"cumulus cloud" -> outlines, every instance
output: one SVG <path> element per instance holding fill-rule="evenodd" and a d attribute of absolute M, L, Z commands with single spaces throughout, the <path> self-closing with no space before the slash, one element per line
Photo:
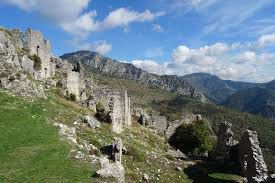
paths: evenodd
<path fill-rule="evenodd" d="M 109 13 L 109 15 L 105 18 L 101 24 L 102 24 L 102 28 L 105 29 L 116 27 L 124 27 L 129 25 L 129 23 L 136 22 L 142 22 L 151 21 L 160 16 L 162 16 L 166 13 L 164 12 L 159 12 L 153 13 L 149 10 L 145 10 L 144 12 L 138 12 L 134 11 L 124 8 L 120 8 L 118 9 L 113 11 Z"/>
<path fill-rule="evenodd" d="M 127 8 L 120 8 L 110 12 L 102 21 L 96 19 L 97 14 L 95 10 L 93 11 L 86 11 L 91 0 L 32 0 L 4 0 L 4 4 L 5 3 L 16 6 L 21 9 L 27 11 L 31 12 L 35 12 L 39 14 L 43 17 L 50 20 L 55 23 L 61 27 L 66 31 L 77 36 L 85 36 L 92 32 L 105 30 L 117 27 L 127 27 L 130 23 L 137 22 L 144 22 L 151 21 L 165 14 L 165 12 L 151 12 L 150 10 L 146 10 L 142 12 L 138 12 Z"/>
<path fill-rule="evenodd" d="M 97 41 L 99 42 L 95 42 L 94 46 L 93 46 L 95 51 L 101 54 L 105 54 L 109 52 L 110 50 L 111 52 L 112 46 L 112 45 L 107 43 L 106 41 Z"/>
<path fill-rule="evenodd" d="M 199 72 L 204 72 L 217 75 L 223 79 L 227 79 L 256 82 L 264 82 L 269 81 L 275 78 L 275 54 L 266 53 L 261 50 L 252 50 L 251 44 L 246 43 L 242 44 L 238 43 L 231 44 L 219 43 L 215 43 L 215 44 L 203 46 L 198 48 L 191 48 L 185 45 L 180 45 L 172 51 L 170 61 L 160 64 L 153 60 L 134 60 L 132 63 L 138 67 L 153 73 L 160 74 L 165 74 L 182 75 Z M 258 40 L 252 44 L 258 44 Z"/>
<path fill-rule="evenodd" d="M 55 23 L 59 23 L 71 21 L 76 20 L 87 7 L 91 0 L 4 0 L 4 4 L 5 3 L 16 6 L 21 9 L 26 11 L 30 11 L 38 13 L 45 18 L 55 22 Z"/>
<path fill-rule="evenodd" d="M 104 55 L 105 54 L 106 54 L 112 50 L 112 44 L 108 43 L 106 40 L 102 40 L 93 42 L 82 42 L 84 41 L 77 39 L 75 39 L 69 42 L 76 50 L 89 50 L 97 52 Z"/>
<path fill-rule="evenodd" d="M 132 63 L 133 64 L 137 67 L 141 68 L 151 73 L 158 74 L 164 74 L 166 72 L 165 69 L 165 64 L 159 64 L 153 60 L 133 60 Z"/>

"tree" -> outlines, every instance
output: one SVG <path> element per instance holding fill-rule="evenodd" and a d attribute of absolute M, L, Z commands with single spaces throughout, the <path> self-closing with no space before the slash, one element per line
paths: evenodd
<path fill-rule="evenodd" d="M 175 133 L 171 137 L 169 140 L 169 143 L 176 148 L 186 153 L 194 153 L 195 151 L 199 153 L 204 153 L 212 150 L 214 142 L 206 122 L 202 120 L 198 121 L 191 124 L 184 124 L 177 128 Z"/>

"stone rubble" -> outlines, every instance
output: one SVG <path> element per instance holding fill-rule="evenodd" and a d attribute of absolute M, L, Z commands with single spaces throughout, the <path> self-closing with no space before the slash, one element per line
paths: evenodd
<path fill-rule="evenodd" d="M 121 162 L 117 161 L 114 163 L 110 163 L 108 158 L 104 156 L 99 159 L 102 168 L 96 172 L 98 176 L 105 177 L 111 177 L 115 178 L 117 183 L 123 183 L 125 182 L 124 173 L 124 168 Z"/>
<path fill-rule="evenodd" d="M 88 126 L 94 129 L 102 127 L 101 126 L 101 124 L 95 117 L 87 115 L 85 117 L 84 115 L 83 122 L 87 124 L 88 124 Z"/>

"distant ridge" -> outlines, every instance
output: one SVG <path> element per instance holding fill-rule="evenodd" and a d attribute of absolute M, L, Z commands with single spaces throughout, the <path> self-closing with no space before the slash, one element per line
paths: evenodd
<path fill-rule="evenodd" d="M 152 74 L 137 67 L 132 64 L 119 62 L 110 58 L 102 56 L 99 53 L 87 51 L 80 51 L 66 54 L 60 57 L 74 64 L 80 62 L 85 65 L 92 69 L 96 69 L 99 72 L 111 76 L 119 78 L 134 80 L 140 83 L 151 87 L 155 87 L 167 90 L 173 92 L 177 94 L 188 96 L 193 98 L 197 98 L 202 101 L 206 101 L 205 97 L 200 91 L 196 89 L 191 85 L 183 78 L 179 77 L 175 75 L 165 75 L 161 76 L 154 74 Z"/>

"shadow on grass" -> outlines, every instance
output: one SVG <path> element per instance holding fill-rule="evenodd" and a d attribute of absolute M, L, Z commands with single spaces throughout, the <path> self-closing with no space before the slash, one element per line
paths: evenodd
<path fill-rule="evenodd" d="M 202 163 L 198 163 L 198 164 L 191 166 L 190 166 L 184 170 L 185 174 L 187 175 L 189 179 L 193 180 L 193 183 L 234 183 L 238 182 L 232 177 L 232 180 L 229 179 L 231 179 L 230 174 L 219 173 L 215 174 L 217 176 L 213 176 L 217 171 L 209 169 L 210 168 L 205 165 L 207 164 Z"/>

